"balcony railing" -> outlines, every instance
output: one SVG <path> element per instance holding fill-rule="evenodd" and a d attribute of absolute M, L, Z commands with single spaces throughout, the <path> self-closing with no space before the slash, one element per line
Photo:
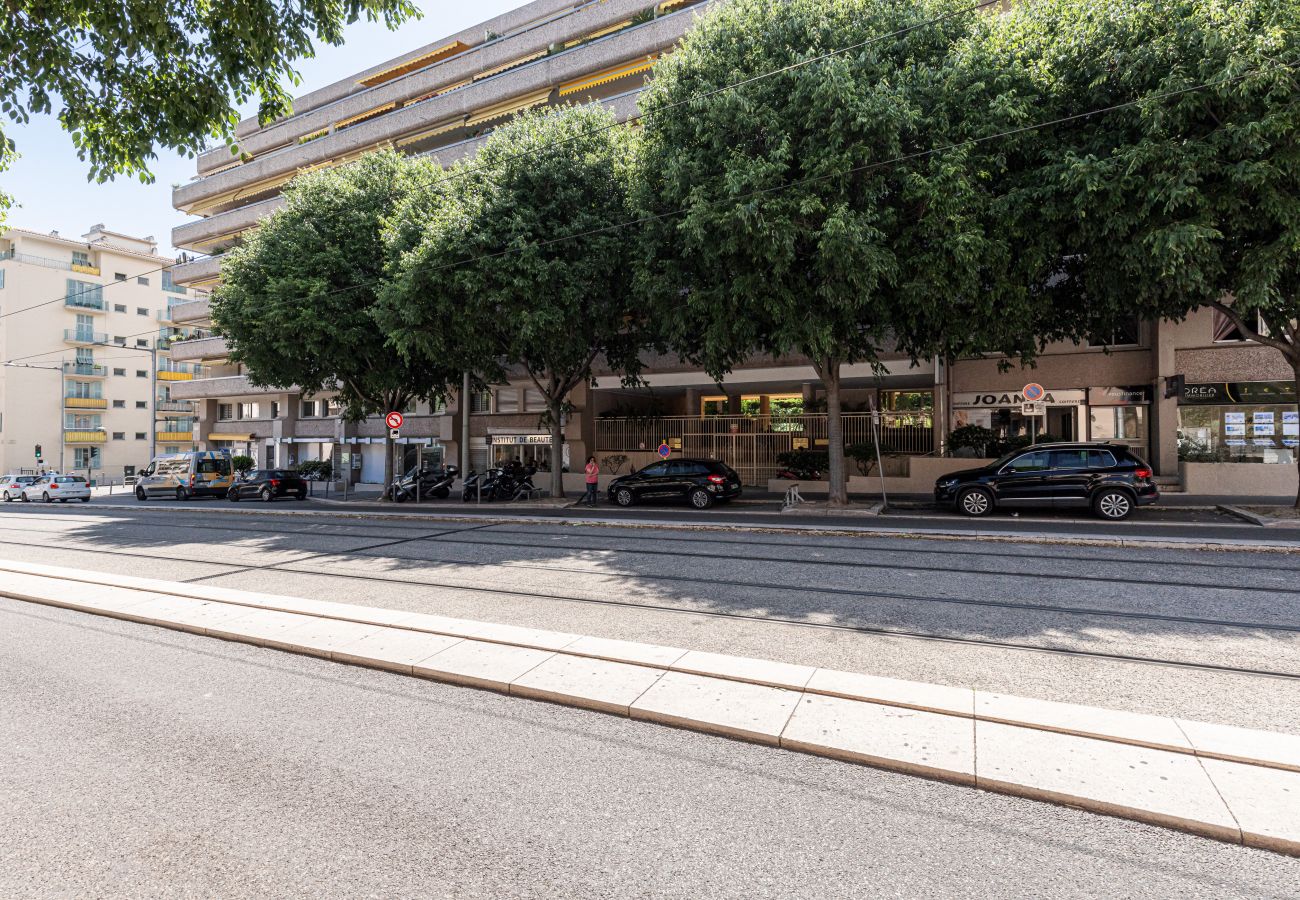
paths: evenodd
<path fill-rule="evenodd" d="M 107 367 L 100 365 L 88 363 L 65 362 L 62 367 L 64 375 L 72 375 L 86 377 L 106 377 L 108 373 Z"/>
<path fill-rule="evenodd" d="M 77 344 L 107 344 L 109 341 L 109 334 L 83 329 L 64 329 L 64 338 L 65 342 Z"/>
<path fill-rule="evenodd" d="M 171 363 L 165 367 L 160 367 L 157 373 L 157 378 L 162 381 L 187 381 L 203 377 L 206 371 L 203 366 L 195 365 L 187 365 L 183 363 Z"/>
<path fill-rule="evenodd" d="M 155 439 L 159 442 L 175 443 L 188 442 L 193 442 L 193 433 L 191 429 L 184 431 L 158 431 Z"/>
<path fill-rule="evenodd" d="M 98 267 L 80 264 L 69 261 L 28 254 L 9 250 L 0 253 L 0 261 L 10 260 L 65 271 L 73 271 L 97 276 L 101 274 Z"/>
<path fill-rule="evenodd" d="M 160 412 L 183 412 L 188 413 L 193 411 L 193 407 L 191 401 L 167 400 L 160 399 L 156 403 L 156 410 Z"/>
<path fill-rule="evenodd" d="M 80 443 L 105 443 L 107 436 L 106 431 L 102 429 L 97 429 L 65 430 L 64 435 L 65 442 L 69 444 Z"/>
<path fill-rule="evenodd" d="M 80 397 L 74 396 L 66 396 L 64 399 L 64 406 L 68 408 L 101 409 L 107 409 L 108 403 L 107 398 Z"/>
<path fill-rule="evenodd" d="M 107 305 L 102 298 L 94 293 L 88 292 L 83 294 L 69 295 L 64 298 L 64 307 L 83 312 L 107 312 Z"/>

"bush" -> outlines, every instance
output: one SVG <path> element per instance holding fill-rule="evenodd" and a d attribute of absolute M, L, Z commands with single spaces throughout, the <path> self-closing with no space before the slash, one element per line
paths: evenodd
<path fill-rule="evenodd" d="M 618 474 L 623 467 L 628 463 L 628 457 L 623 454 L 612 454 L 604 457 L 601 461 L 601 465 L 607 474 L 614 475 Z"/>
<path fill-rule="evenodd" d="M 311 460 L 300 463 L 297 467 L 298 472 L 304 479 L 315 481 L 329 481 L 333 475 L 332 462 L 328 460 Z"/>
<path fill-rule="evenodd" d="M 997 435 L 991 430 L 977 425 L 965 425 L 952 431 L 949 437 L 949 445 L 950 451 L 965 449 L 973 450 L 979 456 L 995 456 L 1000 454 L 993 452 L 998 443 Z"/>
<path fill-rule="evenodd" d="M 255 467 L 255 460 L 251 457 L 247 455 L 236 455 L 231 458 L 231 463 L 234 470 L 242 475 Z"/>
<path fill-rule="evenodd" d="M 809 480 L 819 479 L 829 469 L 829 456 L 827 450 L 819 450 L 801 449 L 779 454 L 777 458 L 778 465 L 794 474 L 797 478 Z"/>
<path fill-rule="evenodd" d="M 845 450 L 846 457 L 856 463 L 859 473 L 863 476 L 870 476 L 875 468 L 877 461 L 876 447 L 874 443 L 865 442 L 847 446 Z M 898 456 L 901 452 L 898 448 L 886 441 L 880 441 L 879 457 L 882 462 L 884 458 Z"/>

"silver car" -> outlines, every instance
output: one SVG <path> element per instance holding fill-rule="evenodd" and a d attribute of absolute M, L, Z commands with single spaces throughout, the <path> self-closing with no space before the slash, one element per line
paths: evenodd
<path fill-rule="evenodd" d="M 25 503 L 38 499 L 48 503 L 55 501 L 64 502 L 75 499 L 88 503 L 91 498 L 91 490 L 85 478 L 81 476 L 71 475 L 46 475 L 34 482 L 25 486 L 21 493 L 21 498 Z"/>

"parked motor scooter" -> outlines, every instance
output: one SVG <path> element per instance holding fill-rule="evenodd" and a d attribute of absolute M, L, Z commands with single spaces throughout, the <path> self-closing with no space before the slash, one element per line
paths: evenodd
<path fill-rule="evenodd" d="M 450 488 L 459 472 L 453 465 L 445 468 L 431 469 L 412 469 L 395 481 L 390 488 L 390 494 L 396 502 L 414 501 L 431 497 L 442 499 L 450 496 Z"/>

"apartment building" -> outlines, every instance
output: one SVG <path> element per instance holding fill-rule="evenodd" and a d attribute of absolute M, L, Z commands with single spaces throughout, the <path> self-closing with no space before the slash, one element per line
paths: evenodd
<path fill-rule="evenodd" d="M 1082 344 L 1050 346 L 1033 370 L 1000 371 L 997 360 L 921 361 L 887 358 L 882 372 L 861 364 L 844 371 L 847 443 L 871 441 L 873 424 L 891 457 L 885 464 L 906 488 L 927 490 L 932 469 L 919 463 L 944 451 L 950 432 L 965 425 L 981 425 L 1005 439 L 1033 430 L 1066 439 L 1124 440 L 1149 457 L 1168 485 L 1209 493 L 1293 493 L 1297 434 L 1293 375 L 1280 354 L 1247 341 L 1208 309 L 1179 324 L 1139 322 Z M 709 2 L 626 0 L 539 0 L 307 94 L 296 101 L 293 115 L 264 128 L 251 119 L 237 128 L 238 156 L 221 147 L 200 155 L 194 180 L 174 191 L 174 206 L 197 217 L 173 231 L 173 244 L 202 255 L 176 269 L 176 282 L 201 289 L 219 283 L 221 256 L 280 204 L 280 190 L 297 173 L 345 163 L 372 149 L 391 146 L 449 165 L 477 151 L 492 130 L 523 110 L 575 102 L 602 103 L 627 120 L 656 61 L 669 53 Z M 573 393 L 563 460 L 551 460 L 540 394 L 521 378 L 434 409 L 421 405 L 408 411 L 402 435 L 408 463 L 419 455 L 457 459 L 465 449 L 474 468 L 505 458 L 566 466 L 593 453 L 620 469 L 648 462 L 662 443 L 675 453 L 726 458 L 751 485 L 764 485 L 777 471 L 780 452 L 825 444 L 825 398 L 809 360 L 756 358 L 718 382 L 674 359 L 652 359 L 643 389 L 625 390 L 612 372 Z M 328 396 L 305 398 L 291 386 L 273 391 L 257 389 L 227 360 L 221 339 L 201 335 L 172 345 L 173 359 L 206 367 L 206 377 L 174 386 L 173 397 L 193 401 L 201 446 L 247 453 L 263 464 L 287 465 L 338 454 L 362 481 L 379 479 L 385 430 L 381 420 L 343 424 Z M 1019 389 L 1032 380 L 1047 388 L 1045 414 L 1030 421 L 1023 414 Z M 177 324 L 202 327 L 208 307 L 200 300 L 173 309 Z M 1167 386 L 1181 375 L 1184 392 L 1166 398 Z M 469 447 L 461 448 L 463 417 L 468 416 Z"/>
<path fill-rule="evenodd" d="M 155 453 L 180 451 L 194 447 L 192 404 L 171 398 L 172 386 L 202 373 L 202 368 L 170 360 L 169 345 L 190 332 L 171 323 L 170 308 L 191 299 L 189 290 L 172 282 L 169 267 L 175 262 L 158 254 L 155 239 L 127 236 L 96 225 L 79 238 L 62 237 L 58 232 L 40 233 L 16 227 L 0 230 L 0 363 L 0 471 L 77 471 L 98 479 L 118 480 L 144 466 Z"/>

